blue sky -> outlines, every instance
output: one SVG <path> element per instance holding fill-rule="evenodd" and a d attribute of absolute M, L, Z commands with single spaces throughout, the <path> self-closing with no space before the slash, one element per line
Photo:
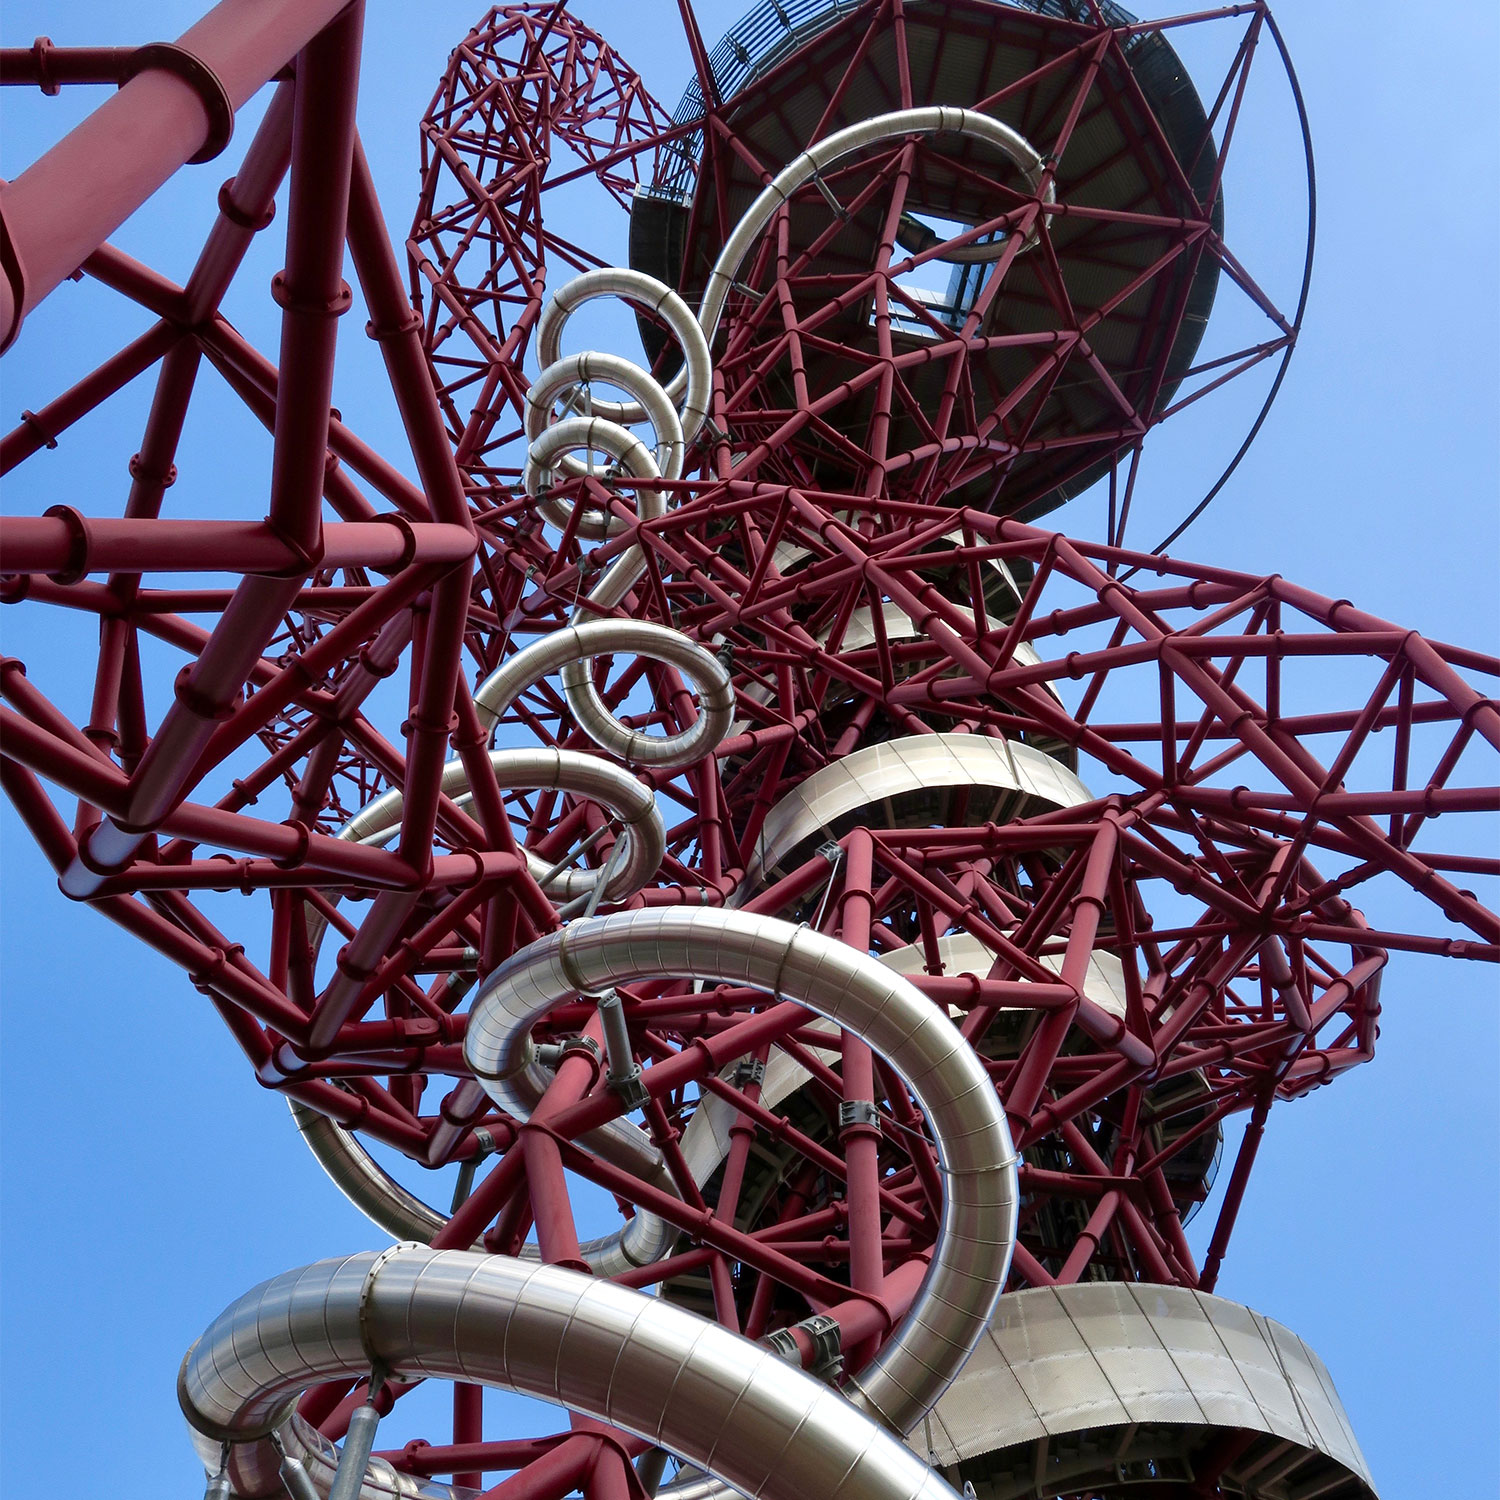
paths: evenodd
<path fill-rule="evenodd" d="M 129 1499 L 202 1493 L 172 1392 L 181 1352 L 226 1301 L 283 1267 L 377 1243 L 380 1236 L 341 1200 L 297 1141 L 281 1101 L 256 1087 L 214 1014 L 181 974 L 91 913 L 66 901 L 7 807 L 0 819 L 0 984 L 0 1333 L 5 1383 L 0 1478 L 20 1489 L 40 1465 L 77 1462 L 71 1489 Z M 1312 115 L 1320 188 L 1319 256 L 1306 332 L 1277 409 L 1231 486 L 1176 550 L 1183 556 L 1286 576 L 1440 639 L 1496 649 L 1500 474 L 1497 470 L 1497 65 L 1500 19 L 1490 2 L 1421 8 L 1382 3 L 1287 6 L 1282 21 Z M 1383 1032 L 1376 1062 L 1274 1114 L 1218 1290 L 1292 1326 L 1330 1365 L 1386 1500 L 1429 1495 L 1435 1468 L 1454 1493 L 1478 1491 L 1495 1474 L 1500 1316 L 1496 1274 L 1500 1021 L 1492 969 L 1396 957 L 1385 979 Z M 397 238 L 404 236 L 416 184 L 416 125 L 450 49 L 476 17 L 477 6 L 371 0 L 360 122 Z M 32 318 L 0 374 L 6 420 L 49 399 L 140 329 L 142 319 L 98 286 L 65 284 Z M 7 481 L 4 509 L 32 513 L 60 501 L 115 514 L 150 388 L 144 382 Z M 1288 274 L 1302 207 L 1275 89 L 1264 97 L 1264 149 L 1239 158 L 1227 185 L 1230 241 L 1250 265 Z M 176 36 L 196 16 L 193 4 L 6 3 L 3 44 L 132 42 Z M 199 513 L 241 514 L 263 494 L 269 449 L 261 434 L 212 397 L 178 458 L 186 486 L 209 476 Z M 212 218 L 215 190 L 251 132 L 245 119 L 225 160 L 183 173 L 115 241 L 180 278 Z M 1192 502 L 1242 414 L 1232 404 L 1149 447 L 1139 541 L 1151 542 Z M 671 5 L 576 3 L 573 9 L 611 36 L 661 100 L 673 105 L 690 71 Z M 0 172 L 14 176 L 102 95 L 6 90 Z M 75 638 L 45 611 L 0 612 L 5 644 L 47 689 L 66 682 Z M 364 339 L 346 338 L 334 400 L 377 447 L 392 421 Z M 274 353 L 276 318 L 264 286 L 279 262 L 273 231 L 253 257 L 227 311 L 262 348 Z M 1086 536 L 1100 532 L 1101 502 L 1084 496 L 1058 522 Z M 704 35 L 716 38 L 740 13 L 737 3 L 700 5 Z"/>

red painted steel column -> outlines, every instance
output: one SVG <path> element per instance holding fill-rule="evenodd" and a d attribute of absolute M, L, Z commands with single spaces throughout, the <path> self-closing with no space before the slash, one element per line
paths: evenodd
<path fill-rule="evenodd" d="M 481 1443 L 483 1436 L 483 1386 L 455 1383 L 453 1390 L 453 1441 L 455 1445 Z M 453 1477 L 455 1486 L 466 1486 L 477 1489 L 482 1485 L 482 1474 L 478 1472 L 456 1472 Z"/>
<path fill-rule="evenodd" d="M 1232 1230 L 1242 1203 L 1250 1174 L 1263 1136 L 1272 1096 L 1267 1094 L 1257 1101 L 1239 1148 L 1214 1233 L 1211 1240 L 1199 1284 L 1202 1291 L 1211 1292 L 1214 1288 Z"/>
<path fill-rule="evenodd" d="M 597 1076 L 597 1066 L 581 1053 L 564 1056 L 545 1094 L 533 1114 L 532 1122 L 521 1127 L 521 1141 L 539 1248 L 544 1261 L 587 1272 L 587 1264 L 580 1257 L 577 1233 L 561 1155 L 557 1141 L 543 1128 L 558 1112 L 577 1102 L 590 1090 Z M 596 1013 L 582 1030 L 582 1035 L 602 1047 L 604 1030 Z"/>
<path fill-rule="evenodd" d="M 295 546 L 312 556 L 320 543 L 322 475 L 325 466 L 338 320 L 348 308 L 351 294 L 342 278 L 363 22 L 363 0 L 357 0 L 300 55 L 292 124 L 291 173 L 286 236 L 286 266 L 272 281 L 272 294 L 283 310 L 278 366 L 280 375 L 275 421 L 269 523 Z"/>
<path fill-rule="evenodd" d="M 219 214 L 184 285 L 185 320 L 196 325 L 213 317 L 256 235 L 274 220 L 276 194 L 290 166 L 296 83 L 289 78 L 278 83 L 254 138 L 237 171 L 220 191 Z"/>
<path fill-rule="evenodd" d="M 607 1442 L 601 1442 L 593 1469 L 584 1487 L 585 1500 L 635 1500 L 640 1491 L 627 1460 L 617 1447 Z"/>
<path fill-rule="evenodd" d="M 875 1115 L 875 1071 L 872 1051 L 864 1041 L 845 1031 L 842 1038 L 843 1099 L 853 1118 L 841 1123 L 840 1140 L 845 1153 L 850 1259 L 850 1284 L 853 1289 L 879 1298 L 884 1285 L 880 1198 L 880 1130 Z M 866 828 L 852 830 L 846 843 L 844 883 L 840 920 L 842 940 L 860 954 L 868 953 L 873 909 L 873 839 Z M 860 1347 L 848 1351 L 852 1363 L 874 1350 Z"/>

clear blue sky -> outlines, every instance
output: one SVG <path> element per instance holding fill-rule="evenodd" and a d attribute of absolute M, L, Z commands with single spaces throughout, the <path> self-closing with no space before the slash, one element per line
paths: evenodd
<path fill-rule="evenodd" d="M 3 1005 L 0 1009 L 4 1401 L 0 1480 L 19 1493 L 57 1464 L 77 1465 L 63 1491 L 141 1500 L 202 1493 L 172 1392 L 183 1350 L 226 1301 L 277 1270 L 380 1240 L 331 1188 L 295 1138 L 281 1101 L 257 1089 L 217 1019 L 180 973 L 64 898 L 7 807 L 3 815 Z M 1500 25 L 1492 0 L 1443 5 L 1285 5 L 1282 19 L 1313 117 L 1321 196 L 1319 260 L 1307 329 L 1279 407 L 1228 491 L 1178 548 L 1181 555 L 1289 577 L 1441 639 L 1496 649 L 1497 475 L 1497 65 Z M 1397 958 L 1386 975 L 1382 1045 L 1375 1063 L 1274 1114 L 1219 1290 L 1289 1324 L 1321 1353 L 1335 1377 L 1386 1500 L 1489 1491 L 1500 1465 L 1496 1444 L 1500 1016 L 1492 969 Z M 416 183 L 416 125 L 449 50 L 476 17 L 477 5 L 371 3 L 360 122 L 398 239 L 405 233 Z M 5 421 L 53 396 L 141 328 L 141 318 L 96 286 L 66 284 L 31 320 L 1 372 Z M 32 513 L 59 501 L 116 514 L 149 389 L 144 382 L 7 483 L 5 509 Z M 178 460 L 198 514 L 260 514 L 269 446 L 224 404 L 210 401 Z M 5 45 L 134 42 L 176 36 L 196 15 L 193 3 L 8 2 L 0 26 Z M 1300 195 L 1274 133 L 1261 159 L 1241 160 L 1229 184 L 1229 238 L 1248 262 L 1282 267 L 1300 220 Z M 115 237 L 123 247 L 181 277 L 212 217 L 215 190 L 251 133 L 245 121 L 226 160 L 186 172 Z M 689 71 L 671 5 L 578 0 L 574 8 L 613 38 L 662 101 L 674 104 Z M 1232 424 L 1229 410 L 1207 429 L 1158 436 L 1141 502 L 1150 542 L 1185 507 Z M 100 95 L 6 90 L 0 172 L 13 177 Z M 76 636 L 43 611 L 0 612 L 6 651 L 26 659 L 44 687 L 64 681 Z M 392 428 L 365 340 L 349 336 L 334 399 L 376 445 Z M 268 235 L 227 309 L 261 347 L 274 353 L 276 326 L 264 286 L 280 260 Z M 1059 523 L 1095 536 L 1100 506 L 1086 496 Z M 700 6 L 711 39 L 738 16 L 736 3 Z"/>

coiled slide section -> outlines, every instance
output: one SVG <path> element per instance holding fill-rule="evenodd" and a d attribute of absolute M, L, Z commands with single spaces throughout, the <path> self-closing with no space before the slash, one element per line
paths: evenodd
<path fill-rule="evenodd" d="M 298 1455 L 317 1493 L 462 1495 L 373 1466 L 333 1478 L 339 1454 L 292 1412 L 297 1395 L 314 1382 L 370 1372 L 487 1384 L 553 1400 L 667 1448 L 705 1471 L 677 1494 L 844 1500 L 950 1500 L 954 1492 L 890 1434 L 909 1431 L 956 1377 L 984 1334 L 1004 1286 L 1017 1229 L 1017 1163 L 1004 1116 L 984 1067 L 944 1014 L 889 966 L 820 933 L 745 911 L 668 909 L 586 917 L 529 945 L 489 975 L 470 1013 L 464 1059 L 475 1075 L 451 1096 L 427 1159 L 441 1162 L 489 1100 L 524 1119 L 550 1081 L 530 1036 L 533 1024 L 556 1005 L 632 982 L 661 979 L 748 986 L 798 1003 L 865 1042 L 903 1078 L 930 1125 L 945 1185 L 939 1233 L 920 1287 L 879 1355 L 840 1394 L 783 1362 L 775 1353 L 657 1299 L 533 1260 L 407 1245 L 291 1271 L 246 1295 L 214 1323 L 184 1361 L 179 1398 L 211 1471 L 220 1443 L 230 1444 L 224 1479 L 243 1497 L 277 1493 L 281 1455 Z M 610 268 L 581 275 L 552 299 L 537 328 L 542 369 L 527 395 L 525 489 L 543 520 L 583 540 L 609 541 L 631 525 L 618 501 L 603 509 L 554 493 L 555 480 L 627 478 L 639 522 L 662 517 L 709 411 L 712 341 L 744 257 L 787 198 L 831 163 L 873 144 L 914 134 L 953 132 L 981 139 L 1010 158 L 1042 200 L 1052 196 L 1043 163 L 1029 145 L 999 121 L 956 108 L 897 111 L 839 132 L 800 155 L 768 184 L 727 239 L 696 316 L 673 290 L 639 272 Z M 526 689 L 555 672 L 579 730 L 623 767 L 572 749 L 493 750 L 490 762 L 501 789 L 554 788 L 605 804 L 624 827 L 602 870 L 557 868 L 531 855 L 531 874 L 554 900 L 623 901 L 653 879 L 665 846 L 653 796 L 627 768 L 684 769 L 710 754 L 732 725 L 733 691 L 725 664 L 668 625 L 612 617 L 645 574 L 645 551 L 637 542 L 621 550 L 574 608 L 571 625 L 515 654 L 475 691 L 481 722 L 492 729 Z M 641 305 L 667 325 L 683 351 L 682 369 L 664 386 L 634 362 L 601 352 L 561 355 L 561 331 L 578 306 L 606 295 Z M 645 735 L 607 708 L 589 665 L 596 658 L 629 651 L 682 673 L 698 693 L 698 716 L 676 735 Z M 341 1188 L 393 1234 L 431 1236 L 445 1220 L 385 1175 L 347 1130 L 298 1110 L 300 1127 Z M 620 1233 L 582 1248 L 598 1277 L 666 1255 L 677 1229 L 642 1211 Z M 671 1187 L 659 1148 L 629 1120 L 615 1120 L 580 1141 L 656 1185 Z M 342 836 L 384 842 L 400 831 L 404 797 L 396 789 L 361 810 Z M 456 760 L 443 769 L 442 791 L 461 801 L 470 796 L 469 770 Z M 711 1143 L 684 1156 L 710 1172 L 717 1157 Z M 594 397 L 595 383 L 624 392 L 620 402 Z M 629 430 L 649 422 L 653 444 Z"/>
<path fill-rule="evenodd" d="M 494 1098 L 505 1099 L 508 1080 L 531 1064 L 530 1026 L 552 1007 L 574 997 L 645 979 L 672 978 L 751 986 L 798 1002 L 863 1040 L 904 1078 L 931 1126 L 946 1186 L 940 1228 L 927 1275 L 904 1320 L 856 1384 L 855 1402 L 895 1431 L 907 1431 L 954 1378 L 982 1335 L 1005 1282 L 1015 1239 L 1018 1196 L 1015 1154 L 1000 1102 L 980 1061 L 949 1020 L 906 980 L 868 955 L 815 931 L 752 913 L 705 909 L 632 912 L 577 922 L 526 947 L 494 971 L 475 1000 L 465 1041 L 465 1059 Z"/>
<path fill-rule="evenodd" d="M 668 1448 L 755 1500 L 954 1500 L 954 1491 L 907 1448 L 828 1387 L 783 1362 L 773 1352 L 659 1300 L 573 1271 L 496 1256 L 404 1245 L 315 1264 L 285 1273 L 248 1292 L 216 1318 L 185 1359 L 178 1386 L 180 1405 L 214 1463 L 220 1441 L 231 1442 L 228 1478 L 242 1497 L 266 1497 L 279 1493 L 277 1440 L 286 1451 L 306 1451 L 307 1439 L 290 1412 L 297 1395 L 316 1381 L 366 1373 L 374 1364 L 405 1380 L 426 1377 L 484 1384 L 555 1402 Z M 407 1493 L 456 1496 L 459 1492 L 433 1484 Z"/>
<path fill-rule="evenodd" d="M 637 480 L 681 477 L 687 446 L 705 420 L 711 369 L 706 338 L 693 314 L 675 292 L 639 272 L 606 267 L 573 279 L 549 302 L 539 323 L 538 342 L 544 367 L 528 392 L 525 423 L 529 446 L 523 484 L 545 520 L 585 537 L 606 538 L 624 527 L 621 518 L 591 511 L 572 517 L 572 505 L 550 495 L 553 476 L 594 472 L 576 452 L 605 452 Z M 668 625 L 593 615 L 620 604 L 644 572 L 644 553 L 635 545 L 617 557 L 574 613 L 574 623 L 517 651 L 476 688 L 474 700 L 481 724 L 492 732 L 523 692 L 556 672 L 579 729 L 601 749 L 629 765 L 677 771 L 710 756 L 733 721 L 734 693 L 727 667 L 701 646 Z M 665 851 L 665 831 L 651 791 L 622 768 L 571 749 L 501 749 L 491 752 L 492 768 L 502 791 L 552 787 L 608 806 L 623 825 L 620 851 L 600 870 L 559 869 L 526 850 L 530 873 L 550 896 L 564 900 L 592 897 L 613 902 L 627 899 L 652 879 Z M 431 1239 L 447 1220 L 384 1172 L 347 1128 L 292 1101 L 296 1126 L 335 1184 L 357 1207 L 395 1237 Z M 663 317 L 683 348 L 683 411 L 648 372 L 627 359 L 597 352 L 560 356 L 560 338 L 569 316 L 589 300 L 625 296 Z M 626 725 L 603 701 L 589 667 L 594 658 L 626 652 L 676 668 L 698 692 L 698 715 L 685 730 L 663 737 Z M 595 1274 L 612 1276 L 665 1255 L 676 1234 L 654 1215 L 639 1212 L 621 1231 L 583 1245 L 581 1252 Z M 585 1137 L 583 1143 L 616 1165 L 671 1191 L 661 1153 L 636 1126 L 620 1120 Z M 427 1149 L 429 1166 L 446 1159 L 486 1100 L 477 1084 L 466 1080 L 452 1094 Z M 383 844 L 399 832 L 404 798 L 395 788 L 365 806 L 341 831 L 339 837 Z M 524 1118 L 540 1099 L 551 1075 L 535 1060 L 513 1080 L 504 1107 Z M 470 800 L 469 772 L 461 760 L 444 766 L 441 790 L 462 804 Z M 665 494 L 647 485 L 637 489 L 637 503 L 643 519 L 665 513 Z M 592 397 L 594 381 L 619 387 L 635 399 L 620 404 Z M 654 453 L 622 423 L 650 421 L 657 439 Z M 573 406 L 583 398 L 592 414 L 551 422 L 554 405 Z"/>
<path fill-rule="evenodd" d="M 712 752 L 732 721 L 734 697 L 727 669 L 703 648 L 674 629 L 650 622 L 607 619 L 576 624 L 536 642 L 509 658 L 474 693 L 482 724 L 492 729 L 523 691 L 555 672 L 574 685 L 579 725 L 600 747 L 630 762 L 665 770 L 693 764 Z M 591 895 L 602 880 L 601 900 L 622 901 L 651 881 L 665 851 L 665 830 L 652 792 L 625 769 L 583 752 L 536 747 L 492 750 L 491 763 L 500 789 L 554 788 L 598 801 L 623 824 L 621 853 L 601 870 L 557 870 L 528 850 L 526 856 L 533 875 L 549 895 L 565 899 Z M 299 1132 L 335 1184 L 360 1210 L 397 1239 L 432 1239 L 447 1218 L 409 1191 L 374 1161 L 351 1130 L 295 1101 L 289 1101 Z M 603 704 L 586 667 L 591 657 L 624 650 L 678 667 L 698 691 L 700 714 L 686 730 L 668 737 L 649 735 L 624 724 Z M 609 1276 L 654 1261 L 667 1251 L 676 1233 L 654 1215 L 639 1212 L 619 1231 L 584 1244 L 580 1252 L 595 1274 Z M 612 1163 L 666 1190 L 673 1190 L 660 1153 L 638 1126 L 617 1120 L 583 1138 L 583 1143 Z M 383 844 L 399 832 L 404 796 L 395 788 L 365 806 L 339 833 L 342 838 Z M 484 1106 L 485 1097 L 477 1083 L 461 1083 L 429 1145 L 428 1165 L 441 1163 L 465 1131 L 465 1120 Z M 515 1082 L 507 1107 L 524 1117 L 542 1096 L 551 1074 L 538 1062 Z M 462 803 L 469 799 L 469 772 L 459 759 L 445 765 L 441 789 Z"/>

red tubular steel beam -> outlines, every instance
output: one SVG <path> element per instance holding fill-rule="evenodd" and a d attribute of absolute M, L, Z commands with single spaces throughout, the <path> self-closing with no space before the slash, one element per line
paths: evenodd
<path fill-rule="evenodd" d="M 830 1302 L 849 1289 L 802 1264 L 772 1246 L 720 1222 L 709 1209 L 693 1209 L 676 1196 L 643 1183 L 600 1158 L 592 1158 L 570 1142 L 554 1135 L 562 1165 L 614 1192 L 630 1196 L 640 1207 L 652 1211 L 706 1244 L 792 1288 L 817 1302 Z"/>
<path fill-rule="evenodd" d="M 374 1456 L 390 1463 L 401 1472 L 429 1477 L 452 1473 L 465 1466 L 476 1466 L 484 1472 L 513 1469 L 542 1456 L 567 1439 L 565 1434 L 560 1436 L 441 1444 L 420 1444 L 411 1449 L 376 1450 Z"/>
<path fill-rule="evenodd" d="M 36 84 L 45 94 L 55 95 L 62 84 L 124 84 L 130 77 L 129 67 L 135 60 L 139 49 L 132 47 L 58 47 L 45 36 L 37 38 L 30 48 L 0 48 L 0 85 Z"/>
<path fill-rule="evenodd" d="M 417 701 L 409 719 L 410 745 L 399 848 L 402 861 L 413 860 L 412 868 L 425 869 L 431 860 L 431 844 L 438 810 L 440 774 L 449 739 L 453 695 L 461 660 L 463 609 L 468 597 L 468 571 L 450 574 L 433 593 L 434 616 L 426 632 L 426 649 L 414 654 L 414 672 L 418 673 Z M 353 1017 L 364 983 L 413 909 L 415 893 L 387 892 L 376 898 L 357 935 L 341 954 L 334 975 L 313 1013 L 312 1034 L 315 1047 L 327 1046 L 344 1022 Z"/>
<path fill-rule="evenodd" d="M 77 384 L 36 412 L 23 412 L 23 423 L 0 439 L 0 476 L 9 473 L 17 464 L 44 448 L 56 447 L 60 436 L 67 428 L 164 356 L 181 339 L 181 331 L 171 323 L 162 320 L 125 346 Z"/>
<path fill-rule="evenodd" d="M 71 832 L 33 772 L 15 760 L 0 757 L 0 789 L 4 790 L 53 869 L 59 872 L 65 868 L 76 852 L 76 845 Z"/>
<path fill-rule="evenodd" d="M 304 574 L 307 558 L 269 523 L 203 520 L 95 519 L 64 507 L 55 507 L 44 517 L 9 517 L 0 536 L 0 570 L 8 574 L 39 573 L 71 577 L 100 572 L 225 572 L 241 574 Z M 408 522 L 394 515 L 368 522 L 331 523 L 324 527 L 320 561 L 324 567 L 361 567 L 390 574 L 413 564 L 449 564 L 467 559 L 474 551 L 474 533 L 466 526 Z"/>
<path fill-rule="evenodd" d="M 483 1439 L 483 1386 L 455 1384 L 453 1392 L 453 1442 L 455 1446 L 468 1445 L 479 1446 Z M 483 1471 L 479 1469 L 459 1469 L 456 1463 L 448 1472 L 453 1473 L 453 1484 L 477 1489 L 481 1487 Z M 528 1453 L 527 1458 L 537 1455 Z"/>
<path fill-rule="evenodd" d="M 196 842 L 214 843 L 277 861 L 319 869 L 377 889 L 414 884 L 420 876 L 394 853 L 311 832 L 304 826 L 273 823 L 183 803 L 163 822 L 163 830 Z M 4 732 L 4 754 L 111 814 L 128 803 L 128 786 L 123 775 L 90 745 L 87 753 L 50 735 L 10 709 L 0 707 L 0 727 Z M 471 857 L 458 855 L 465 868 L 474 869 Z M 484 861 L 503 856 L 474 856 Z"/>
<path fill-rule="evenodd" d="M 180 325 L 186 320 L 186 300 L 182 289 L 160 272 L 138 261 L 112 244 L 104 243 L 91 253 L 78 269 L 161 318 Z"/>
<path fill-rule="evenodd" d="M 139 451 L 130 462 L 132 482 L 125 508 L 126 519 L 136 520 L 158 516 L 168 486 L 176 480 L 174 460 L 202 356 L 196 343 L 187 339 L 173 348 L 163 359 Z M 89 735 L 110 748 L 119 748 L 123 714 L 122 695 L 126 680 L 128 655 L 139 644 L 127 619 L 117 616 L 100 621 L 100 650 Z M 112 574 L 105 588 L 122 606 L 133 605 L 140 598 L 140 574 Z"/>
<path fill-rule="evenodd" d="M 320 560 L 322 479 L 327 443 L 338 320 L 349 307 L 351 292 L 341 277 L 355 131 L 355 116 L 364 0 L 354 0 L 331 25 L 314 37 L 298 60 L 291 146 L 291 180 L 287 221 L 285 269 L 272 279 L 272 295 L 283 310 L 268 523 L 310 562 Z"/>
<path fill-rule="evenodd" d="M 323 716 L 283 749 L 290 760 L 313 754 L 331 743 L 334 756 L 343 738 L 341 730 L 353 724 L 364 700 L 396 661 L 409 636 L 407 605 L 431 581 L 431 569 L 415 568 L 365 599 L 286 667 L 259 682 L 257 692 L 220 724 L 199 762 L 200 775 L 305 696 L 307 686 L 366 643 L 359 652 L 360 665 L 344 679 L 332 704 L 323 704 Z M 298 810 L 310 820 L 316 816 L 316 801 L 326 789 L 313 761 L 308 767 Z"/>
<path fill-rule="evenodd" d="M 846 1032 L 841 1041 L 843 1099 L 851 1118 L 841 1122 L 840 1139 L 845 1155 L 850 1247 L 850 1285 L 857 1291 L 878 1298 L 884 1286 L 880 1204 L 880 1129 L 875 1113 L 875 1073 L 873 1055 L 867 1044 Z M 849 835 L 845 848 L 844 891 L 840 908 L 840 937 L 858 952 L 868 953 L 872 911 L 873 841 L 868 831 L 860 828 Z"/>
<path fill-rule="evenodd" d="M 289 167 L 293 118 L 295 110 L 295 84 L 290 78 L 278 83 L 260 125 L 235 177 L 224 184 L 219 193 L 219 213 L 183 289 L 184 319 L 190 326 L 199 326 L 215 313 L 256 234 L 269 225 L 274 217 L 276 193 Z"/>
<path fill-rule="evenodd" d="M 142 71 L 34 164 L 0 191 L 0 210 L 14 251 L 0 290 L 0 349 L 12 342 L 25 315 L 74 270 L 170 176 L 232 124 L 233 113 L 282 68 L 343 8 L 347 0 L 225 0 L 178 39 L 175 45 L 200 63 L 198 84 L 158 62 Z"/>
<path fill-rule="evenodd" d="M 563 1058 L 529 1122 L 520 1129 L 531 1210 L 543 1259 L 588 1271 L 580 1256 L 576 1227 L 558 1143 L 546 1129 L 547 1122 L 585 1096 L 597 1079 L 597 1069 L 591 1057 L 576 1053 Z M 580 1034 L 599 1047 L 604 1043 L 603 1025 L 596 1011 Z"/>
<path fill-rule="evenodd" d="M 554 1500 L 571 1492 L 584 1482 L 594 1463 L 598 1449 L 598 1439 L 591 1433 L 576 1433 L 542 1456 L 527 1464 L 525 1468 L 483 1493 L 479 1500 Z"/>
<path fill-rule="evenodd" d="M 246 341 L 233 327 L 220 317 L 197 330 L 206 354 L 239 396 L 268 430 L 273 430 L 281 378 L 275 365 Z M 420 489 L 336 419 L 329 420 L 328 451 L 366 481 L 404 515 L 419 522 L 431 520 L 431 512 Z M 373 514 L 368 501 L 335 466 L 325 467 L 325 496 L 346 519 L 357 511 L 364 515 Z"/>
<path fill-rule="evenodd" d="M 98 825 L 61 881 L 67 894 L 84 899 L 97 890 L 105 878 L 122 868 L 145 837 L 167 817 L 183 793 L 196 761 L 218 722 L 232 707 L 270 635 L 270 623 L 279 619 L 300 588 L 300 578 L 273 581 L 256 578 L 242 584 L 192 668 L 184 670 L 174 689 L 175 698 L 130 781 L 124 807 Z"/>

